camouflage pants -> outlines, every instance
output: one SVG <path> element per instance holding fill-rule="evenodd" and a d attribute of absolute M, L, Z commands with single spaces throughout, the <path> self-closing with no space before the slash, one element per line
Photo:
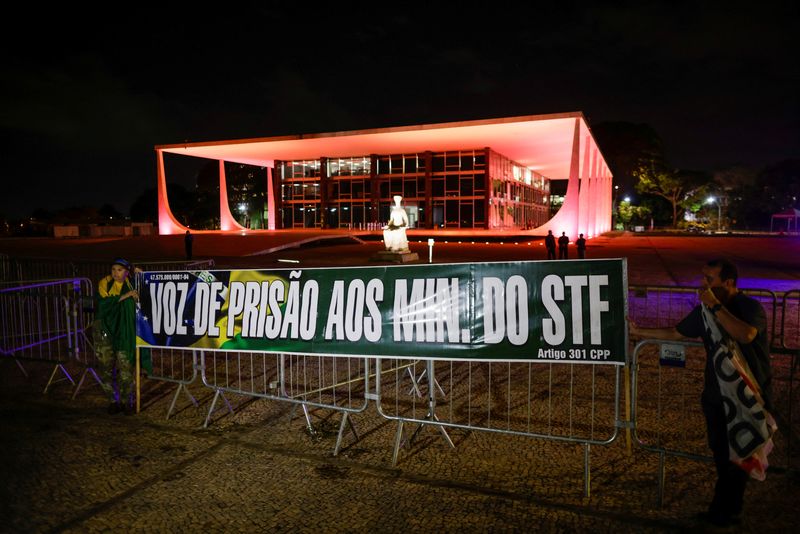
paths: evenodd
<path fill-rule="evenodd" d="M 112 402 L 128 402 L 131 393 L 134 380 L 134 373 L 126 351 L 114 351 L 110 337 L 103 331 L 99 324 L 94 329 L 94 346 L 100 369 L 100 376 L 102 380 L 101 386 Z"/>

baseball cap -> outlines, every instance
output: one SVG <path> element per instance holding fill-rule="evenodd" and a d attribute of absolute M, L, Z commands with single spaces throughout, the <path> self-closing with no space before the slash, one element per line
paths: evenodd
<path fill-rule="evenodd" d="M 131 264 L 126 260 L 122 258 L 117 258 L 112 262 L 112 266 L 115 265 L 119 265 L 123 267 L 130 272 L 131 268 Z"/>

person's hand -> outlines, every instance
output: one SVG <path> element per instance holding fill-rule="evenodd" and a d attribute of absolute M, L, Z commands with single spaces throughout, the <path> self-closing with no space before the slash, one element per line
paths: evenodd
<path fill-rule="evenodd" d="M 139 296 L 137 291 L 136 290 L 132 290 L 128 292 L 121 296 L 120 301 L 124 300 L 128 298 L 132 298 L 136 301 L 140 300 L 139 299 Z"/>
<path fill-rule="evenodd" d="M 721 304 L 710 288 L 701 288 L 698 293 L 700 299 L 703 304 L 710 308 L 717 304 Z"/>
<path fill-rule="evenodd" d="M 135 267 L 134 270 L 134 274 L 139 274 L 143 273 L 143 270 L 141 268 L 137 267 Z"/>

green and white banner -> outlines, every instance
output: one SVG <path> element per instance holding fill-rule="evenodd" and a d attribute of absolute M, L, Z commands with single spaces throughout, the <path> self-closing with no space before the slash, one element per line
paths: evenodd
<path fill-rule="evenodd" d="M 284 353 L 452 359 L 546 361 L 625 364 L 627 280 L 625 259 L 478 263 L 336 268 L 174 272 L 147 272 L 143 275 L 137 324 L 138 345 Z"/>

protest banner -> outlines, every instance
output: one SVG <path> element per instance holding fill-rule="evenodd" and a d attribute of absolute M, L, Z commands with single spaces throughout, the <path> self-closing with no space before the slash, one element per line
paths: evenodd
<path fill-rule="evenodd" d="M 626 336 L 626 266 L 624 260 L 589 260 L 581 261 L 543 261 L 330 268 L 170 272 L 144 272 L 137 326 L 137 341 L 140 346 L 177 347 L 218 350 L 261 351 L 279 353 L 515 361 L 552 361 L 624 364 Z"/>

